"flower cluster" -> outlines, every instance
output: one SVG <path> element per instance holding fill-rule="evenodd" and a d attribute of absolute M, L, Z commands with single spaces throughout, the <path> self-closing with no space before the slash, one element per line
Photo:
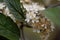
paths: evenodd
<path fill-rule="evenodd" d="M 27 4 L 23 4 L 24 8 L 27 10 L 26 17 L 25 21 L 29 22 L 31 19 L 34 24 L 35 20 L 37 22 L 39 22 L 38 18 L 39 20 L 39 16 L 36 16 L 40 14 L 39 12 L 43 10 L 44 10 L 46 9 L 42 6 L 40 6 L 36 3 L 33 3 L 29 5 Z"/>
<path fill-rule="evenodd" d="M 24 8 L 28 11 L 26 13 L 26 17 L 25 21 L 28 23 L 30 23 L 30 24 L 33 28 L 33 32 L 36 32 L 41 34 L 40 37 L 41 35 L 41 40 L 45 40 L 49 37 L 49 33 L 53 31 L 54 30 L 54 26 L 52 22 L 47 18 L 44 16 L 43 11 L 45 10 L 44 6 L 37 4 L 39 3 L 32 3 L 34 2 L 28 4 L 24 3 L 23 4 Z"/>
<path fill-rule="evenodd" d="M 40 33 L 40 31 L 45 30 L 47 30 L 52 31 L 54 29 L 54 25 L 53 27 L 52 24 L 50 20 L 43 15 L 43 10 L 45 10 L 44 6 L 37 4 L 39 3 L 33 3 L 33 2 L 29 4 L 23 3 L 23 7 L 27 10 L 26 15 L 26 19 L 24 20 L 28 23 L 31 23 L 33 27 L 34 31 L 32 32 L 34 32 L 38 31 L 36 32 Z M 52 27 L 51 28 L 51 26 L 52 26 Z M 51 29 L 52 29 L 52 30 L 51 30 Z"/>
<path fill-rule="evenodd" d="M 16 22 L 15 18 L 13 14 L 10 14 L 10 12 L 8 8 L 5 4 L 4 2 L 2 3 L 0 3 L 0 11 L 1 9 L 0 13 L 2 13 L 7 16 L 11 17 L 11 19 L 15 22 Z"/>

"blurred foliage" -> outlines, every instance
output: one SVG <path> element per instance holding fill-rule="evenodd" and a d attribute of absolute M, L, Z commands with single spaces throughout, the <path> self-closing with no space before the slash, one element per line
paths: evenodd
<path fill-rule="evenodd" d="M 60 26 L 60 5 L 59 7 L 49 8 L 45 10 L 45 15 L 53 22 L 57 25 Z"/>
<path fill-rule="evenodd" d="M 5 37 L 9 39 L 10 40 L 19 40 L 19 36 L 20 38 L 19 34 L 20 36 L 20 32 L 17 26 L 10 17 L 6 17 L 5 15 L 1 14 L 0 15 L 0 35 Z"/>
<path fill-rule="evenodd" d="M 3 0 L 0 0 L 0 2 L 3 2 Z"/>

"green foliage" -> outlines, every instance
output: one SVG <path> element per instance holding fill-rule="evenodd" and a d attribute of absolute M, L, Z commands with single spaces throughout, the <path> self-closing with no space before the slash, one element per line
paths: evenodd
<path fill-rule="evenodd" d="M 0 0 L 0 2 L 3 2 L 3 0 Z"/>
<path fill-rule="evenodd" d="M 4 0 L 9 8 L 11 12 L 16 18 L 17 20 L 22 21 L 24 19 L 25 19 L 23 10 L 22 9 L 22 3 L 21 5 L 20 0 Z"/>
<path fill-rule="evenodd" d="M 20 33 L 20 32 L 17 25 L 12 21 L 12 19 L 2 14 L 0 14 L 0 35 L 5 37 L 9 39 L 10 40 L 19 40 L 19 39 L 20 35 L 19 37 Z M 4 0 L 10 10 L 10 14 L 11 12 L 15 17 L 16 19 L 20 21 L 24 21 L 25 17 L 23 10 L 23 7 L 21 3 L 20 4 L 20 0 Z M 53 7 L 55 8 L 50 8 L 46 10 L 45 9 L 45 14 L 50 20 L 51 18 L 51 22 L 52 20 L 56 25 L 60 26 L 60 7 Z M 42 0 L 41 0 L 38 2 L 43 3 Z M 0 0 L 0 2 L 3 2 L 3 0 Z M 34 1 L 35 1 L 36 0 L 34 0 Z M 41 1 L 42 2 L 40 2 L 40 1 Z"/>
<path fill-rule="evenodd" d="M 0 35 L 5 37 L 9 39 L 10 40 L 19 40 L 19 36 L 20 38 L 19 34 L 20 36 L 20 32 L 17 25 L 15 24 L 11 18 L 6 16 L 2 14 L 0 14 Z"/>
<path fill-rule="evenodd" d="M 58 7 L 50 8 L 45 11 L 45 14 L 49 19 L 50 17 L 51 21 L 53 21 L 56 25 L 60 26 L 60 6 Z"/>

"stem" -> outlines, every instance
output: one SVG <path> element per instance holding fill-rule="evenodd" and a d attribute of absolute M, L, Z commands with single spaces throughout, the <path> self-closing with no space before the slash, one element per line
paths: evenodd
<path fill-rule="evenodd" d="M 21 40 L 25 40 L 24 35 L 23 28 L 24 26 L 22 22 L 20 28 Z"/>
<path fill-rule="evenodd" d="M 51 8 L 55 7 L 60 6 L 60 2 L 56 3 L 58 4 L 48 5 L 50 6 L 44 6 L 47 8 Z"/>

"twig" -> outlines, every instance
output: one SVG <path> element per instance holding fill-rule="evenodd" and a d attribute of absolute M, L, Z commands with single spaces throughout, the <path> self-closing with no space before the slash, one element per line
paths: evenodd
<path fill-rule="evenodd" d="M 24 35 L 23 28 L 24 26 L 22 22 L 21 21 L 20 32 L 21 36 L 21 40 L 25 40 Z"/>
<path fill-rule="evenodd" d="M 45 8 L 51 8 L 55 7 L 60 6 L 60 2 L 56 3 L 58 4 L 48 5 L 50 6 L 45 6 Z"/>

